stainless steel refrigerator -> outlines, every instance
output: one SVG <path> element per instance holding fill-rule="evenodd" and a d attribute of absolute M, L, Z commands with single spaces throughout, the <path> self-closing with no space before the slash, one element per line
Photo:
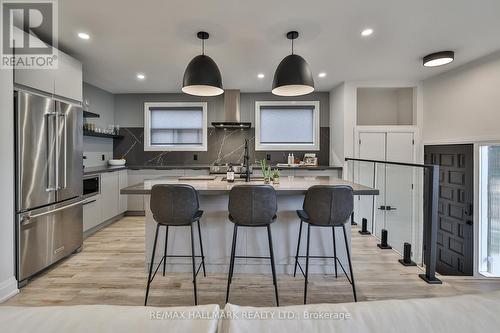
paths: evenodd
<path fill-rule="evenodd" d="M 15 105 L 16 167 L 16 228 L 17 278 L 20 286 L 24 285 L 28 278 L 61 259 L 81 248 L 83 240 L 82 186 L 83 166 L 82 160 L 83 146 L 82 111 L 80 106 L 29 92 L 17 90 L 14 94 Z"/>

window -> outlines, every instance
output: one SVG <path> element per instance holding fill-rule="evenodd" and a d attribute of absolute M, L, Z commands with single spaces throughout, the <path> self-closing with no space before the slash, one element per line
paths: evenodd
<path fill-rule="evenodd" d="M 480 146 L 480 165 L 479 169 L 480 173 L 479 189 L 480 233 L 480 239 L 479 243 L 480 249 L 480 257 L 479 270 L 483 275 L 490 276 L 500 277 L 500 146 L 496 145 Z"/>
<path fill-rule="evenodd" d="M 207 103 L 191 102 L 146 102 L 144 108 L 145 115 L 144 120 L 145 125 L 144 132 L 145 137 L 144 144 L 144 151 L 207 151 Z"/>
<path fill-rule="evenodd" d="M 256 150 L 320 150 L 319 139 L 320 128 L 319 111 L 319 101 L 273 101 L 271 102 L 256 102 L 255 107 Z"/>

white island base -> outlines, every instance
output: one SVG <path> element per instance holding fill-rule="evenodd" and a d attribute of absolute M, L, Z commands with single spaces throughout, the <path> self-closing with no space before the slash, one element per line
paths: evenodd
<path fill-rule="evenodd" d="M 228 194 L 218 195 L 199 195 L 200 208 L 204 213 L 201 219 L 201 229 L 207 273 L 228 273 L 234 224 L 228 220 Z M 304 198 L 303 194 L 285 195 L 278 195 L 278 209 L 277 220 L 271 226 L 277 274 L 293 274 L 296 249 L 299 232 L 299 219 L 296 213 L 296 209 L 301 209 Z M 269 256 L 269 251 L 267 231 L 266 227 L 238 227 L 236 255 L 243 256 Z M 310 250 L 310 256 L 333 256 L 333 240 L 331 227 L 311 227 Z M 167 255 L 191 255 L 190 227 L 169 227 L 169 233 Z M 270 260 L 262 259 L 235 259 L 235 273 L 271 273 Z M 150 263 L 156 225 L 149 208 L 149 195 L 145 195 L 146 225 L 146 263 Z M 309 273 L 334 273 L 334 259 L 309 259 Z M 167 271 L 174 272 L 192 272 L 191 258 L 167 258 Z M 348 265 L 342 228 L 337 227 L 335 231 L 336 237 L 337 255 L 343 266 L 348 272 Z M 154 263 L 159 263 L 163 255 L 165 238 L 165 227 L 160 227 Z M 301 251 L 300 255 L 306 255 L 307 226 L 304 222 L 302 230 Z M 197 225 L 193 224 L 195 240 L 195 253 L 200 255 Z M 350 223 L 346 223 L 347 238 L 350 243 L 351 229 Z M 301 261 L 305 271 L 305 257 Z M 343 274 L 339 265 L 338 270 L 339 275 Z M 198 264 L 202 258 L 197 258 Z"/>
<path fill-rule="evenodd" d="M 228 218 L 228 199 L 231 188 L 236 185 L 252 184 L 260 185 L 264 182 L 254 179 L 249 183 L 240 182 L 228 183 L 219 176 L 212 180 L 196 179 L 181 179 L 174 177 L 166 177 L 150 180 L 122 189 L 120 194 L 135 195 L 143 195 L 146 214 L 145 257 L 146 265 L 150 263 L 156 225 L 149 207 L 151 188 L 157 184 L 190 184 L 199 194 L 200 209 L 204 211 L 201 221 L 202 235 L 206 269 L 208 273 L 228 273 L 234 225 Z M 281 177 L 280 184 L 273 185 L 277 193 L 278 201 L 277 219 L 271 226 L 277 273 L 292 274 L 294 269 L 294 260 L 299 232 L 299 219 L 295 211 L 302 208 L 305 193 L 309 187 L 316 185 L 350 185 L 355 195 L 378 195 L 378 190 L 333 177 L 323 176 L 309 177 Z M 269 247 L 266 227 L 238 227 L 238 234 L 236 256 L 269 257 Z M 310 256 L 333 256 L 333 231 L 331 227 L 311 227 L 310 248 Z M 167 255 L 191 255 L 190 227 L 169 227 L 168 248 Z M 236 259 L 235 273 L 271 273 L 270 259 Z M 310 258 L 309 273 L 334 273 L 334 259 Z M 191 258 L 167 258 L 167 269 L 171 272 L 190 272 L 192 268 Z M 337 256 L 344 268 L 348 271 L 348 264 L 342 227 L 335 227 Z M 165 227 L 160 227 L 160 230 L 154 262 L 159 263 L 163 255 L 165 240 Z M 307 224 L 303 223 L 301 250 L 300 255 L 306 255 Z M 197 225 L 193 223 L 196 255 L 200 255 Z M 348 220 L 345 227 L 350 250 L 351 226 Z M 338 267 L 338 273 L 343 274 L 342 268 Z M 301 261 L 305 270 L 305 257 Z M 202 258 L 197 258 L 198 264 Z"/>

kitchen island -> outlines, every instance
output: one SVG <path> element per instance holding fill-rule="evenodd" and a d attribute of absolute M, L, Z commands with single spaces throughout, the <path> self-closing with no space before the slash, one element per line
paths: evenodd
<path fill-rule="evenodd" d="M 200 209 L 204 211 L 201 224 L 205 258 L 207 272 L 227 272 L 230 255 L 233 225 L 228 218 L 228 193 L 234 185 L 263 184 L 263 180 L 255 179 L 248 183 L 239 179 L 233 183 L 228 183 L 220 176 L 166 177 L 153 179 L 121 189 L 121 194 L 144 196 L 145 218 L 145 244 L 146 250 L 145 264 L 149 264 L 151 256 L 156 224 L 149 208 L 149 197 L 152 186 L 158 184 L 189 184 L 199 192 Z M 336 178 L 327 176 L 309 177 L 280 177 L 280 184 L 274 185 L 278 196 L 278 210 L 276 222 L 272 224 L 272 230 L 277 273 L 292 273 L 299 229 L 299 220 L 295 211 L 302 208 L 304 196 L 308 188 L 314 185 L 348 185 L 352 187 L 355 195 L 378 195 L 378 190 Z M 237 254 L 243 256 L 269 256 L 266 228 L 239 228 L 238 233 Z M 311 228 L 311 256 L 333 256 L 332 228 Z M 190 255 L 190 231 L 188 227 L 169 228 L 168 254 L 177 255 Z M 252 259 L 236 259 L 236 272 L 257 273 L 270 273 L 269 263 L 264 260 Z M 332 273 L 334 268 L 332 259 L 310 259 L 310 273 Z M 189 272 L 191 268 L 191 260 L 187 258 L 168 258 L 167 270 Z M 336 232 L 337 254 L 344 267 L 348 268 L 342 232 Z M 165 228 L 161 228 L 154 262 L 158 263 L 162 257 L 165 238 Z M 305 255 L 305 232 L 301 243 L 302 255 Z M 345 227 L 349 241 L 351 227 L 349 222 Z M 196 253 L 199 254 L 199 243 L 195 240 Z"/>

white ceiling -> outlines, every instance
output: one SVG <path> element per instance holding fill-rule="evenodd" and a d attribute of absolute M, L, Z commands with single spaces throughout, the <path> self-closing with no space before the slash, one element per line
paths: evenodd
<path fill-rule="evenodd" d="M 245 92 L 262 92 L 271 90 L 273 73 L 280 60 L 290 52 L 290 45 L 284 34 L 293 28 L 302 34 L 295 44 L 295 51 L 307 60 L 315 76 L 316 90 L 326 91 L 343 81 L 371 81 L 420 80 L 450 69 L 500 49 L 500 0 L 309 0 L 146 0 L 59 0 L 59 16 L 60 46 L 84 62 L 84 81 L 114 93 L 137 92 L 180 92 L 184 70 L 189 60 L 200 52 L 200 43 L 195 36 L 197 31 L 206 30 L 212 35 L 206 44 L 206 53 L 216 61 L 222 73 L 224 88 L 237 88 Z M 435 69 L 424 68 L 421 63 L 421 57 L 431 52 L 450 49 L 456 51 L 456 60 L 450 65 Z M 359 33 L 366 27 L 374 28 L 374 35 L 363 39 Z M 80 40 L 77 35 L 82 30 L 92 35 L 89 41 Z M 139 72 L 145 73 L 147 79 L 139 82 L 135 76 Z M 257 79 L 257 73 L 265 73 L 265 79 Z M 323 71 L 328 75 L 318 79 L 317 74 Z"/>

